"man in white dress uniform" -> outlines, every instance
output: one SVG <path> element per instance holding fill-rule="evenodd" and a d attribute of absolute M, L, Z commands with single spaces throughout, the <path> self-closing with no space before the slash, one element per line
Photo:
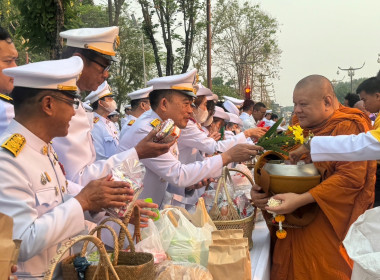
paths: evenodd
<path fill-rule="evenodd" d="M 81 103 L 76 112 L 75 116 L 70 120 L 69 134 L 65 137 L 58 137 L 53 140 L 53 145 L 58 155 L 61 162 L 66 166 L 67 178 L 81 185 L 85 185 L 90 181 L 107 175 L 113 167 L 119 165 L 128 158 L 135 159 L 157 156 L 165 152 L 169 149 L 168 145 L 163 145 L 151 142 L 152 135 L 142 140 L 135 148 L 116 154 L 105 160 L 96 161 L 96 154 L 90 132 L 92 128 L 93 121 L 93 114 L 86 112 Z M 87 28 L 68 30 L 60 33 L 60 36 L 67 39 L 66 48 L 62 57 L 78 56 L 83 60 L 84 64 L 83 70 L 77 85 L 81 91 L 95 91 L 109 76 L 108 70 L 115 58 L 115 53 L 114 46 L 117 46 L 119 28 L 114 26 L 113 27 L 97 28 Z"/>
<path fill-rule="evenodd" d="M 12 99 L 9 95 L 13 88 L 13 78 L 7 76 L 2 73 L 2 70 L 8 68 L 17 66 L 16 64 L 16 60 L 18 57 L 18 53 L 10 36 L 8 32 L 0 26 L 0 135 L 4 132 L 6 128 L 14 117 L 13 103 Z"/>
<path fill-rule="evenodd" d="M 68 186 L 64 173 L 63 165 L 58 161 L 57 156 L 50 142 L 55 136 L 64 136 L 68 133 L 69 121 L 75 113 L 74 107 L 79 105 L 76 82 L 83 68 L 83 62 L 79 57 L 54 61 L 38 62 L 4 70 L 5 74 L 14 78 L 15 89 L 11 92 L 14 99 L 15 117 L 6 130 L 0 137 L 1 146 L 0 151 L 0 211 L 14 218 L 13 238 L 22 240 L 18 262 L 18 270 L 16 274 L 19 279 L 41 279 L 49 266 L 49 262 L 56 254 L 62 242 L 86 229 L 84 212 L 91 211 L 100 211 L 103 207 L 121 206 L 130 199 L 132 192 L 125 183 L 109 181 L 105 178 L 91 182 L 74 197 L 70 195 L 72 184 Z"/>
<path fill-rule="evenodd" d="M 115 110 L 117 106 L 115 101 L 113 98 L 113 94 L 111 89 L 106 80 L 100 85 L 96 91 L 92 91 L 85 99 L 85 101 L 89 100 L 92 108 L 93 108 L 93 127 L 91 131 L 92 138 L 96 153 L 96 160 L 108 159 L 112 155 L 116 154 L 117 148 L 119 144 L 119 140 L 117 132 L 114 127 L 114 124 L 107 118 L 109 114 Z"/>
<path fill-rule="evenodd" d="M 258 147 L 246 144 L 240 144 L 221 154 L 208 158 L 203 161 L 199 161 L 188 164 L 182 164 L 178 159 L 178 145 L 174 144 L 167 153 L 159 157 L 142 160 L 147 169 L 144 181 L 144 189 L 141 195 L 142 198 L 152 197 L 153 201 L 163 207 L 164 202 L 165 192 L 169 183 L 182 189 L 183 194 L 193 185 L 204 179 L 221 176 L 222 166 L 235 161 L 244 161 L 257 153 Z M 127 148 L 133 147 L 155 127 L 161 122 L 171 118 L 180 129 L 185 128 L 188 123 L 193 111 L 192 105 L 194 96 L 194 82 L 196 79 L 196 69 L 193 70 L 184 74 L 158 78 L 151 80 L 147 84 L 153 86 L 153 90 L 150 94 L 149 97 L 152 110 L 145 112 L 130 129 L 130 140 L 127 144 Z"/>
<path fill-rule="evenodd" d="M 121 138 L 125 134 L 134 123 L 138 117 L 139 117 L 145 112 L 151 109 L 149 99 L 149 94 L 153 89 L 153 87 L 148 87 L 146 88 L 140 89 L 128 94 L 128 96 L 131 100 L 131 110 L 128 116 L 125 117 L 125 123 L 121 131 Z M 122 145 L 122 141 L 120 141 L 121 146 Z"/>

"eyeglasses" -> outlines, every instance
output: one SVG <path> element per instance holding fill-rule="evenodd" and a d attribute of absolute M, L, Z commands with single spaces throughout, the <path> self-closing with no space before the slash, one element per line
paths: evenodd
<path fill-rule="evenodd" d="M 72 106 L 73 106 L 74 109 L 78 109 L 80 103 L 81 102 L 77 99 L 72 100 L 64 98 L 59 96 L 53 95 L 50 96 L 53 97 L 53 98 L 61 101 Z"/>
<path fill-rule="evenodd" d="M 103 73 L 108 72 L 111 67 L 112 64 L 106 65 L 103 64 L 99 62 L 94 59 L 90 58 L 86 56 L 87 59 L 97 64 L 103 68 Z"/>
<path fill-rule="evenodd" d="M 37 101 L 41 102 L 44 97 L 49 96 L 53 98 L 61 101 L 72 106 L 73 106 L 74 109 L 78 109 L 80 103 L 81 102 L 77 99 L 72 100 L 64 98 L 59 96 L 53 95 L 46 95 L 44 96 L 43 96 Z"/>

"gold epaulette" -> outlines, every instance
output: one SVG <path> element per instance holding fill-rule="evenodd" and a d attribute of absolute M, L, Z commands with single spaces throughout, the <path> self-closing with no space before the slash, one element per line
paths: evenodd
<path fill-rule="evenodd" d="M 94 117 L 93 122 L 93 123 L 97 123 L 99 121 L 99 117 Z"/>
<path fill-rule="evenodd" d="M 155 127 L 161 123 L 159 119 L 157 118 L 153 120 L 150 124 L 154 127 Z"/>
<path fill-rule="evenodd" d="M 126 125 L 130 126 L 134 124 L 135 120 L 132 120 Z"/>
<path fill-rule="evenodd" d="M 10 96 L 0 93 L 0 99 L 1 99 L 9 103 L 13 104 L 13 100 Z"/>
<path fill-rule="evenodd" d="M 1 147 L 10 151 L 16 158 L 23 148 L 26 142 L 26 141 L 25 137 L 20 134 L 16 133 L 15 133 L 2 144 Z"/>

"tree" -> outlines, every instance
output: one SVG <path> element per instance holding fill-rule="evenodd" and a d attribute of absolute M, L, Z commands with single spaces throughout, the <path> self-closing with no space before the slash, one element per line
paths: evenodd
<path fill-rule="evenodd" d="M 276 20 L 263 12 L 258 5 L 251 6 L 247 1 L 241 6 L 238 0 L 218 0 L 214 6 L 213 21 L 213 49 L 214 53 L 213 60 L 224 76 L 228 76 L 232 79 L 236 80 L 236 88 L 242 97 L 245 86 L 249 85 L 254 88 L 259 73 L 275 73 L 278 66 L 278 61 L 280 53 L 276 39 L 278 24 Z"/>
<path fill-rule="evenodd" d="M 13 2 L 19 12 L 18 27 L 16 31 L 16 35 L 22 38 L 25 43 L 26 48 L 31 51 L 37 51 L 48 53 L 50 59 L 58 59 L 62 53 L 63 40 L 60 38 L 59 33 L 64 30 L 77 27 L 79 23 L 76 11 L 76 3 L 71 0 L 35 0 L 31 1 L 25 0 L 14 0 Z"/>
<path fill-rule="evenodd" d="M 160 49 L 160 45 L 157 38 L 157 30 L 160 29 L 160 34 L 166 49 L 165 72 L 166 75 L 172 75 L 178 72 L 184 73 L 188 70 L 190 63 L 192 50 L 196 33 L 197 17 L 198 12 L 204 4 L 199 0 L 138 0 L 139 5 L 140 4 L 143 16 L 144 30 L 153 48 L 158 75 L 163 77 Z M 180 47 L 173 49 L 176 41 L 180 43 Z M 158 18 L 158 23 L 155 23 L 155 18 Z M 181 27 L 180 33 L 176 30 Z"/>
<path fill-rule="evenodd" d="M 332 81 L 336 95 L 340 103 L 344 104 L 344 99 L 347 94 L 351 92 L 351 85 L 350 81 L 345 82 L 341 82 L 335 83 L 337 82 Z M 360 83 L 369 78 L 361 78 L 359 79 L 353 79 L 353 93 L 356 93 L 356 90 Z"/>

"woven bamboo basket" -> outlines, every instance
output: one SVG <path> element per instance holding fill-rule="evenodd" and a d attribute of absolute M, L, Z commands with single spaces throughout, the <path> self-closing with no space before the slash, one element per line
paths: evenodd
<path fill-rule="evenodd" d="M 99 264 L 94 268 L 95 270 L 92 278 L 88 279 L 97 280 L 110 279 L 109 271 L 111 273 L 112 279 L 120 280 L 108 256 L 104 245 L 101 240 L 94 236 L 90 235 L 81 235 L 71 239 L 63 244 L 57 252 L 57 255 L 50 261 L 50 265 L 46 273 L 45 272 L 44 280 L 53 280 L 54 272 L 61 259 L 70 248 L 75 244 L 82 241 L 90 241 L 98 248 L 100 256 Z M 70 280 L 77 279 L 78 277 L 76 273 L 73 278 L 70 278 Z"/>
<path fill-rule="evenodd" d="M 215 195 L 214 204 L 212 208 L 209 213 L 211 218 L 215 225 L 218 230 L 233 229 L 242 229 L 244 233 L 244 237 L 248 237 L 249 246 L 250 250 L 253 246 L 252 235 L 255 225 L 255 219 L 257 210 L 256 206 L 253 214 L 248 217 L 241 219 L 239 215 L 233 206 L 233 202 L 230 196 L 226 186 L 227 178 L 230 178 L 232 184 L 232 180 L 229 171 L 233 171 L 238 172 L 242 174 L 247 177 L 253 187 L 254 183 L 252 179 L 249 175 L 242 171 L 237 169 L 224 167 L 221 179 L 219 179 L 217 189 Z M 222 184 L 227 198 L 228 206 L 228 212 L 227 214 L 228 220 L 221 220 L 221 214 L 219 208 L 217 204 L 218 194 L 220 193 Z"/>
<path fill-rule="evenodd" d="M 108 218 L 103 220 L 100 225 L 93 229 L 90 233 L 91 234 L 97 233 L 98 239 L 101 239 L 101 229 L 106 228 L 110 230 L 114 240 L 113 260 L 112 265 L 118 276 L 118 279 L 112 275 L 108 276 L 103 273 L 99 273 L 100 277 L 99 279 L 103 279 L 118 280 L 119 278 L 125 280 L 148 280 L 153 279 L 155 274 L 154 267 L 154 259 L 151 253 L 135 252 L 135 248 L 133 239 L 126 225 L 121 220 L 114 218 Z M 69 280 L 78 279 L 77 273 L 74 268 L 73 261 L 78 255 L 70 256 L 62 261 L 62 267 L 64 280 Z M 85 280 L 92 279 L 96 270 L 96 266 L 89 266 L 86 271 L 85 276 Z M 112 228 L 104 223 L 109 222 L 110 221 L 116 223 L 120 226 L 120 233 L 118 237 Z M 124 251 L 122 249 L 124 243 L 125 235 L 129 242 L 129 246 L 130 252 Z M 86 242 L 83 246 L 80 256 L 84 256 L 85 254 L 88 242 Z M 139 220 L 139 211 L 137 206 L 131 210 L 135 209 L 135 216 L 136 220 Z M 139 240 L 140 232 L 140 228 L 138 225 L 135 229 L 137 239 Z M 126 221 L 129 221 L 131 215 L 127 215 Z"/>

